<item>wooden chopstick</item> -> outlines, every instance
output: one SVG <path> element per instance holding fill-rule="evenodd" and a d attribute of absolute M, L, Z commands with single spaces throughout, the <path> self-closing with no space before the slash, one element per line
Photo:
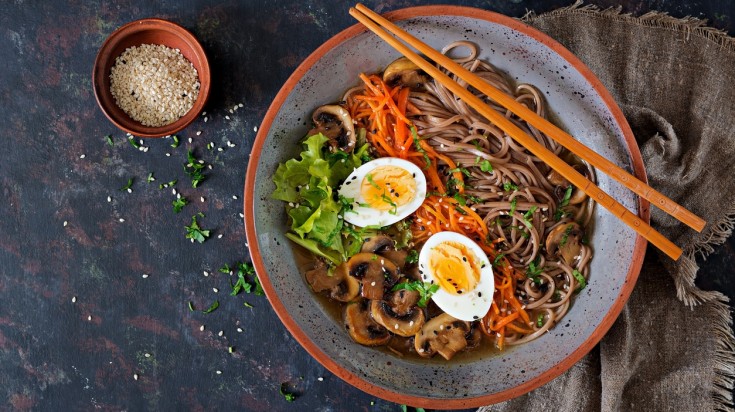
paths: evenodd
<path fill-rule="evenodd" d="M 358 5 L 361 9 L 350 8 L 350 14 L 403 55 L 469 105 L 536 156 L 595 201 L 612 213 L 634 230 L 674 260 L 678 260 L 682 252 L 681 249 L 642 220 L 561 159 L 519 128 L 503 115 L 489 107 L 465 88 L 454 81 L 435 66 L 422 58 L 397 39 L 387 32 L 371 19 L 374 14 L 376 20 L 392 27 L 397 31 L 401 30 L 394 25 L 371 11 L 362 5 Z M 368 11 L 372 17 L 365 15 L 362 10 Z"/>
<path fill-rule="evenodd" d="M 547 120 L 518 102 L 507 94 L 483 80 L 455 62 L 401 29 L 394 24 L 363 5 L 359 3 L 355 8 L 399 38 L 477 89 L 569 150 L 615 180 L 696 231 L 701 232 L 705 225 L 705 221 L 667 197 L 649 186 L 580 142 Z"/>

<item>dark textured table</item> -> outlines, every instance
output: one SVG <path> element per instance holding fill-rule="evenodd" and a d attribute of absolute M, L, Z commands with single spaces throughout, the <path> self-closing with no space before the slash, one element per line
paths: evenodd
<path fill-rule="evenodd" d="M 0 410 L 226 410 L 399 410 L 399 406 L 358 391 L 319 366 L 289 335 L 263 297 L 248 293 L 230 297 L 229 277 L 216 269 L 249 259 L 241 216 L 243 181 L 254 130 L 280 86 L 296 66 L 322 42 L 354 22 L 346 12 L 350 4 L 323 0 L 234 2 L 190 1 L 153 2 L 132 0 L 123 2 L 1 2 L 0 7 L 0 133 L 4 155 L 0 168 L 0 186 L 3 192 L 0 252 Z M 143 17 L 163 17 L 186 26 L 202 41 L 212 64 L 213 93 L 204 116 L 181 133 L 182 145 L 173 149 L 171 139 L 145 139 L 145 151 L 134 148 L 98 109 L 91 88 L 91 69 L 96 52 L 107 35 L 124 23 Z M 732 32 L 735 1 L 634 0 L 622 2 L 624 10 L 638 14 L 657 8 L 678 17 L 689 15 L 710 19 L 712 25 Z M 701 287 L 718 289 L 735 298 L 735 282 L 731 276 L 735 255 L 735 242 L 732 238 L 703 264 Z M 476 6 L 519 17 L 529 8 L 541 12 L 568 5 L 570 1 L 475 1 L 442 2 Z M 182 168 L 189 148 L 213 165 L 201 187 L 193 189 Z M 206 214 L 199 223 L 213 234 L 203 245 L 186 241 L 184 228 L 197 211 Z M 159 184 L 178 178 L 177 190 L 191 202 L 180 214 L 173 213 L 171 188 L 159 189 Z M 379 12 L 414 5 L 415 1 L 365 2 Z M 283 382 L 299 397 L 289 404 L 278 391 Z M 217 299 L 221 306 L 209 315 L 200 312 Z M 119 190 L 133 177 L 132 193 Z M 619 2 L 601 1 L 595 4 L 608 7 Z M 204 148 L 210 141 L 216 145 L 214 151 Z M 109 145 L 104 136 L 112 135 L 114 145 Z M 146 182 L 150 172 L 157 180 Z M 198 311 L 188 310 L 190 300 Z"/>

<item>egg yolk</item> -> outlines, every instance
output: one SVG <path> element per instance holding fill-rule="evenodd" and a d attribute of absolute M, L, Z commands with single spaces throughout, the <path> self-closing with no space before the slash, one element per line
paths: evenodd
<path fill-rule="evenodd" d="M 453 294 L 458 295 L 472 291 L 476 286 L 480 279 L 480 265 L 474 253 L 461 243 L 452 241 L 445 241 L 433 247 L 430 254 L 428 262 L 429 268 L 441 288 L 447 292 Z"/>
<path fill-rule="evenodd" d="M 364 202 L 374 209 L 384 211 L 395 212 L 397 207 L 403 206 L 411 201 L 415 196 L 417 185 L 415 180 L 411 173 L 401 167 L 391 166 L 380 166 L 375 168 L 369 173 L 367 173 L 361 184 L 361 194 Z"/>

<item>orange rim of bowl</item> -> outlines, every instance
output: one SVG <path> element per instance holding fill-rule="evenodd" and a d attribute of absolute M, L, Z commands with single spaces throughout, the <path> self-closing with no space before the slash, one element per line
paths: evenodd
<path fill-rule="evenodd" d="M 211 73 L 207 56 L 202 46 L 194 35 L 183 26 L 167 20 L 156 18 L 147 18 L 130 22 L 120 27 L 110 34 L 100 47 L 93 66 L 92 81 L 95 98 L 101 110 L 110 121 L 118 128 L 137 137 L 161 137 L 179 132 L 191 124 L 203 109 L 209 97 L 211 78 Z M 197 70 L 200 86 L 199 94 L 191 109 L 177 120 L 167 125 L 156 127 L 145 126 L 134 120 L 129 119 L 136 124 L 137 128 L 132 128 L 108 110 L 106 105 L 117 105 L 113 97 L 106 98 L 102 97 L 104 85 L 101 79 L 108 74 L 99 72 L 104 68 L 104 60 L 113 58 L 110 49 L 127 36 L 146 29 L 154 29 L 166 31 L 179 37 L 190 47 L 200 63 L 201 68 Z"/>
<path fill-rule="evenodd" d="M 341 43 L 367 31 L 361 24 L 356 24 L 335 35 L 316 50 L 295 70 L 278 93 L 265 115 L 255 140 L 248 165 L 244 190 L 244 223 L 252 261 L 271 304 L 284 325 L 306 351 L 330 371 L 348 383 L 367 393 L 393 402 L 434 409 L 449 409 L 472 408 L 504 401 L 522 395 L 547 383 L 568 369 L 590 351 L 610 329 L 629 297 L 637 280 L 644 258 L 647 241 L 637 234 L 631 264 L 624 283 L 610 309 L 588 339 L 573 352 L 559 363 L 533 379 L 503 391 L 469 398 L 458 399 L 426 398 L 403 394 L 370 383 L 344 368 L 328 356 L 301 331 L 278 297 L 268 276 L 260 253 L 254 218 L 254 199 L 255 177 L 258 160 L 274 118 L 295 86 L 310 68 L 328 52 Z M 646 173 L 639 149 L 632 132 L 618 105 L 596 76 L 582 62 L 563 46 L 545 34 L 511 17 L 480 9 L 458 6 L 420 6 L 396 10 L 383 15 L 387 18 L 394 21 L 431 16 L 454 16 L 485 20 L 505 26 L 524 34 L 547 46 L 566 60 L 590 83 L 605 103 L 623 133 L 635 176 L 646 182 Z M 648 223 L 650 218 L 649 202 L 638 197 L 639 217 Z"/>

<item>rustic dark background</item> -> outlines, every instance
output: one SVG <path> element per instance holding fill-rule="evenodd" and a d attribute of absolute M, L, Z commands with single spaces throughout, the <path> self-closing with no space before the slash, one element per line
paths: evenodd
<path fill-rule="evenodd" d="M 205 1 L 37 2 L 0 2 L 0 131 L 3 155 L 0 165 L 1 206 L 0 233 L 0 410 L 225 410 L 400 410 L 398 405 L 364 394 L 338 379 L 313 360 L 286 332 L 264 297 L 251 295 L 229 296 L 228 276 L 215 272 L 221 265 L 249 259 L 242 221 L 242 186 L 254 131 L 275 94 L 294 68 L 322 42 L 354 22 L 346 12 L 351 3 L 322 0 L 226 2 Z M 145 16 L 167 18 L 188 27 L 204 44 L 212 66 L 213 91 L 207 109 L 208 123 L 201 118 L 180 134 L 183 144 L 174 150 L 170 140 L 145 139 L 146 152 L 137 151 L 97 108 L 91 86 L 92 64 L 100 44 L 117 26 Z M 637 14 L 659 9 L 679 18 L 688 15 L 709 19 L 711 25 L 733 33 L 734 1 L 634 0 L 590 2 L 603 7 L 621 4 L 625 11 Z M 735 242 L 732 238 L 703 264 L 701 285 L 735 296 L 732 266 L 735 258 Z M 570 4 L 569 0 L 445 1 L 521 16 L 528 8 L 541 12 Z M 213 168 L 200 188 L 192 189 L 182 169 L 187 148 L 194 148 Z M 206 213 L 200 224 L 214 233 L 204 244 L 190 244 L 184 237 L 184 226 L 197 211 Z M 172 213 L 170 189 L 160 191 L 157 184 L 179 178 L 178 189 L 192 202 L 179 214 Z M 379 11 L 435 2 L 400 1 L 365 2 Z M 187 301 L 203 310 L 217 298 L 222 305 L 212 314 L 188 311 Z M 299 398 L 289 404 L 278 391 L 284 381 Z M 226 149 L 222 152 L 205 150 L 208 141 Z M 118 190 L 134 177 L 133 193 Z M 152 172 L 157 181 L 147 184 L 145 178 Z M 114 147 L 105 143 L 108 133 L 114 138 Z M 240 102 L 244 107 L 228 112 Z"/>

